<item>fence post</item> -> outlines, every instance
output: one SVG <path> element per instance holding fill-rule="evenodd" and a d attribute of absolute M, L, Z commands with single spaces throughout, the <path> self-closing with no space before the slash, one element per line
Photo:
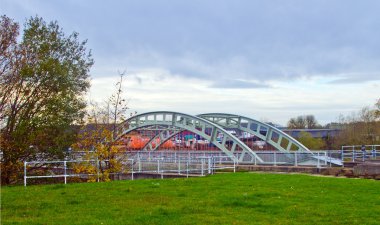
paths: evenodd
<path fill-rule="evenodd" d="M 134 179 L 133 174 L 134 173 L 133 170 L 133 158 L 132 160 L 132 167 L 131 165 L 132 171 L 132 181 Z M 141 168 L 139 168 L 139 172 L 141 172 Z M 139 157 L 139 163 L 141 161 Z"/>
<path fill-rule="evenodd" d="M 97 182 L 99 182 L 99 164 L 98 155 L 96 158 L 96 164 L 97 178 Z"/>
<path fill-rule="evenodd" d="M 329 167 L 333 166 L 331 165 L 332 161 L 331 162 L 332 158 L 332 154 L 331 151 L 333 150 L 329 150 L 329 161 L 330 163 Z M 343 160 L 342 163 L 343 165 Z"/>
<path fill-rule="evenodd" d="M 208 174 L 209 174 L 213 173 L 211 171 L 212 168 L 210 167 L 213 167 L 211 163 L 211 157 L 209 157 L 208 160 Z"/>
<path fill-rule="evenodd" d="M 298 166 L 297 153 L 298 152 L 293 153 L 295 154 L 294 161 L 294 166 Z"/>
<path fill-rule="evenodd" d="M 159 173 L 160 169 L 160 167 L 159 158 L 157 161 L 157 173 Z"/>
<path fill-rule="evenodd" d="M 202 158 L 201 161 L 201 174 L 203 177 L 204 173 L 203 175 L 204 165 L 204 158 Z"/>
<path fill-rule="evenodd" d="M 277 166 L 276 157 L 276 153 L 275 151 L 273 155 L 274 161 L 274 166 Z"/>
<path fill-rule="evenodd" d="M 67 182 L 67 178 L 66 175 L 67 177 L 66 172 L 66 161 L 64 161 L 64 181 L 65 185 Z"/>
<path fill-rule="evenodd" d="M 233 159 L 234 169 L 234 174 L 236 171 L 236 166 L 235 159 Z M 255 158 L 256 158 L 256 157 L 255 156 Z"/>
<path fill-rule="evenodd" d="M 27 178 L 26 169 L 27 163 L 25 160 L 24 165 L 24 184 L 25 188 L 27 184 Z"/>
<path fill-rule="evenodd" d="M 362 160 L 364 163 L 366 156 L 366 150 L 364 151 L 362 151 Z"/>
<path fill-rule="evenodd" d="M 186 165 L 187 163 L 187 170 L 186 168 L 187 174 L 187 179 L 189 176 L 189 161 L 187 161 Z"/>
<path fill-rule="evenodd" d="M 320 168 L 320 160 L 319 156 L 320 156 L 318 151 L 317 153 L 317 168 Z"/>
<path fill-rule="evenodd" d="M 178 161 L 178 174 L 181 174 L 181 158 L 179 158 Z"/>
<path fill-rule="evenodd" d="M 325 158 L 325 165 L 327 168 L 327 152 L 326 151 L 324 152 Z"/>

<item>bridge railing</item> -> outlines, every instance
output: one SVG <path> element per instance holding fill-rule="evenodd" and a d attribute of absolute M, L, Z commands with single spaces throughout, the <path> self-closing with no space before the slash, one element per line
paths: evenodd
<path fill-rule="evenodd" d="M 338 149 L 334 151 L 312 151 L 312 154 L 307 152 L 300 152 L 296 151 L 287 153 L 286 152 L 272 151 L 254 151 L 264 161 L 260 162 L 256 160 L 251 162 L 247 160 L 243 164 L 266 165 L 273 165 L 296 166 L 300 165 L 307 166 L 333 166 L 340 162 L 341 164 L 341 153 Z M 177 158 L 186 158 L 209 157 L 219 157 L 219 161 L 223 161 L 225 163 L 232 163 L 233 159 L 226 157 L 227 156 L 224 152 L 216 151 L 182 150 L 161 150 L 157 151 L 129 151 L 120 153 L 120 157 L 125 157 L 131 159 L 144 159 L 148 160 L 154 158 L 160 158 L 171 159 L 175 162 Z M 242 155 L 242 151 L 235 151 L 233 154 L 235 159 L 239 159 Z M 250 157 L 246 153 L 243 157 Z M 80 155 L 76 158 L 83 159 Z"/>
<path fill-rule="evenodd" d="M 362 161 L 366 161 L 372 159 L 380 159 L 380 145 L 353 145 L 351 146 L 342 146 L 341 150 L 340 151 L 341 160 L 346 162 L 349 161 L 353 162 Z"/>
<path fill-rule="evenodd" d="M 305 152 L 294 152 L 288 153 L 276 151 L 257 151 L 255 152 L 264 162 L 254 161 L 248 164 L 261 165 L 271 165 L 275 166 L 279 165 L 290 166 L 315 166 L 317 167 L 330 166 L 336 162 L 332 161 L 335 160 L 328 151 L 313 151 L 313 154 Z M 175 162 L 178 157 L 183 158 L 211 157 L 216 158 L 219 162 L 220 165 L 222 163 L 227 164 L 232 164 L 234 161 L 224 153 L 219 151 L 165 151 L 161 150 L 159 151 L 149 151 L 127 152 L 128 158 L 133 158 L 136 160 L 140 159 L 144 159 L 148 160 L 152 158 L 161 158 L 169 160 L 169 159 Z M 239 151 L 234 152 L 235 159 L 239 159 L 243 153 Z"/>

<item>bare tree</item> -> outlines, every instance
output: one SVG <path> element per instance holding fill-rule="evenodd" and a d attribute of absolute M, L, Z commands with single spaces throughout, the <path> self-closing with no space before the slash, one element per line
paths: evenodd
<path fill-rule="evenodd" d="M 306 115 L 305 118 L 306 127 L 310 129 L 317 128 L 319 125 L 316 120 L 314 116 L 315 115 Z"/>
<path fill-rule="evenodd" d="M 379 121 L 380 117 L 380 98 L 379 98 L 376 103 L 375 106 L 375 115 L 376 119 L 378 119 Z"/>
<path fill-rule="evenodd" d="M 92 101 L 88 110 L 86 123 L 83 127 L 78 139 L 81 140 L 73 146 L 74 150 L 88 151 L 86 157 L 90 158 L 95 156 L 98 161 L 98 166 L 101 177 L 100 179 L 106 181 L 110 179 L 109 173 L 118 173 L 124 170 L 122 162 L 126 156 L 119 154 L 121 149 L 119 147 L 117 141 L 114 140 L 116 133 L 118 124 L 126 119 L 127 115 L 126 115 L 128 108 L 128 102 L 123 95 L 123 83 L 126 72 L 119 73 L 119 81 L 115 84 L 116 90 L 110 97 L 101 104 Z M 90 171 L 95 169 L 92 167 L 84 166 L 80 166 L 77 171 L 82 173 L 85 169 Z M 102 162 L 106 162 L 105 166 Z M 93 152 L 88 150 L 95 150 Z"/>
<path fill-rule="evenodd" d="M 291 118 L 288 122 L 288 128 L 293 129 L 307 129 L 305 128 L 312 129 L 321 127 L 316 120 L 314 115 L 305 115 L 303 116 L 299 116 L 295 118 Z"/>
<path fill-rule="evenodd" d="M 123 88 L 122 90 L 123 78 L 127 72 L 125 71 L 121 72 L 118 72 L 120 80 L 116 83 L 116 91 L 109 99 L 107 106 L 109 108 L 111 105 L 110 111 L 113 122 L 112 121 L 113 127 L 113 132 L 114 136 L 116 134 L 116 130 L 117 124 L 126 119 L 126 113 L 129 108 L 128 107 L 128 103 L 124 97 L 123 99 Z"/>
<path fill-rule="evenodd" d="M 379 102 L 375 103 L 375 108 L 369 107 L 363 107 L 359 112 L 346 116 L 341 116 L 339 122 L 342 129 L 339 133 L 334 139 L 333 146 L 338 149 L 343 145 L 351 145 L 374 144 L 380 144 L 380 121 L 377 120 L 378 106 Z"/>

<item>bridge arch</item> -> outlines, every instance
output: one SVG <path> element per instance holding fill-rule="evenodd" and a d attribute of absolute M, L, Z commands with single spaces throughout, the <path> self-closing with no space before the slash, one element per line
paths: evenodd
<path fill-rule="evenodd" d="M 171 126 L 168 127 L 160 132 L 149 140 L 144 146 L 142 149 L 146 151 L 152 151 L 156 150 L 160 146 L 168 140 L 170 139 L 184 130 L 185 129 L 181 129 Z"/>
<path fill-rule="evenodd" d="M 292 137 L 284 132 L 275 127 L 265 123 L 246 117 L 238 115 L 221 113 L 209 113 L 197 115 L 198 117 L 203 118 L 222 127 L 226 129 L 238 129 L 245 132 L 249 133 L 258 137 L 271 145 L 281 152 L 288 153 L 292 151 L 307 153 L 312 153 L 309 149 Z"/>
<path fill-rule="evenodd" d="M 282 152 L 287 153 L 294 151 L 313 154 L 310 150 L 295 139 L 289 135 L 278 129 L 270 125 L 247 117 L 237 115 L 221 113 L 208 113 L 206 114 L 201 114 L 196 116 L 205 119 L 217 124 L 222 127 L 226 129 L 230 128 L 239 130 L 255 135 L 270 144 L 278 150 Z M 154 137 L 144 146 L 143 150 L 155 150 L 162 144 L 183 130 L 176 130 L 169 128 L 159 133 Z M 154 148 L 152 143 L 155 142 Z"/>
<path fill-rule="evenodd" d="M 157 125 L 161 125 L 169 127 L 174 127 L 185 130 L 188 130 L 203 137 L 222 151 L 233 160 L 237 159 L 234 155 L 235 150 L 241 150 L 242 152 L 238 160 L 241 162 L 244 161 L 248 161 L 252 162 L 255 161 L 264 162 L 261 158 L 256 155 L 252 150 L 236 137 L 231 134 L 226 130 L 217 124 L 203 118 L 182 113 L 166 111 L 158 111 L 154 112 L 150 112 L 136 115 L 119 124 L 114 135 L 114 140 L 117 140 L 130 132 L 140 128 Z M 221 135 L 224 139 L 220 142 L 217 141 L 217 137 Z M 232 145 L 227 145 L 227 141 Z"/>

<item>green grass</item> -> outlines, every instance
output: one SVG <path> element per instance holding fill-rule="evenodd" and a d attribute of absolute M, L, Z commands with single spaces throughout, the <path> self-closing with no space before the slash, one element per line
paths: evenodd
<path fill-rule="evenodd" d="M 320 177 L 304 175 L 277 174 L 241 173 L 229 173 L 200 178 L 152 180 L 118 181 L 106 183 L 80 183 L 64 185 L 38 185 L 25 187 L 2 187 L 1 194 L 2 199 L 1 224 L 380 224 L 380 182 L 373 180 Z"/>

